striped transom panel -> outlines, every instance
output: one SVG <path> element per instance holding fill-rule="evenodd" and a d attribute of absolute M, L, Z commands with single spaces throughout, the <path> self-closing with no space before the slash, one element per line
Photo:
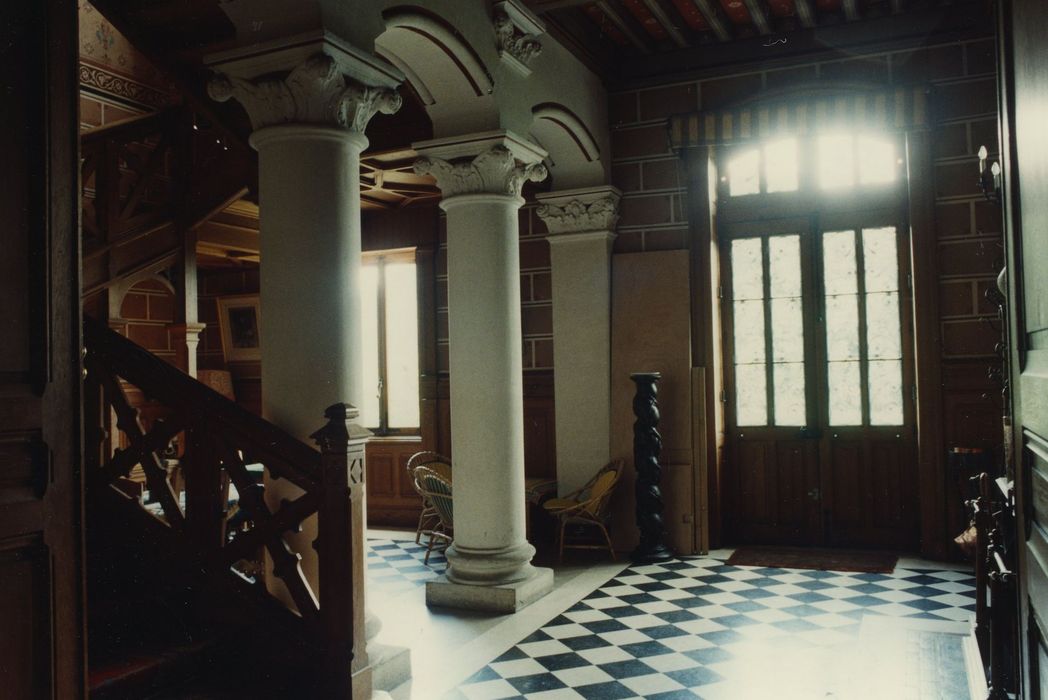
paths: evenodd
<path fill-rule="evenodd" d="M 768 99 L 742 106 L 672 116 L 669 123 L 671 147 L 677 150 L 696 146 L 727 144 L 741 141 L 787 135 L 804 135 L 838 128 L 900 131 L 923 127 L 927 122 L 927 88 L 899 88 L 886 90 L 814 95 L 810 93 L 786 99 Z"/>

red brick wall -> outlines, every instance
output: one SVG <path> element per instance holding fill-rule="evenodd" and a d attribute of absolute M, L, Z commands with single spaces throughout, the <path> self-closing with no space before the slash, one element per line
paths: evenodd
<path fill-rule="evenodd" d="M 994 44 L 991 38 L 939 44 L 915 50 L 897 51 L 841 60 L 838 55 L 806 64 L 614 92 L 609 96 L 614 184 L 624 191 L 615 252 L 627 252 L 687 248 L 686 193 L 682 164 L 667 146 L 666 118 L 673 114 L 720 107 L 794 84 L 824 79 L 870 82 L 885 85 L 930 85 L 931 138 L 934 164 L 935 230 L 938 242 L 939 292 L 942 344 L 944 448 L 956 445 L 999 449 L 1001 404 L 999 387 L 987 378 L 987 369 L 998 362 L 993 350 L 999 336 L 993 310 L 983 296 L 1004 263 L 1000 210 L 981 196 L 976 183 L 976 156 L 979 146 L 985 144 L 994 160 L 998 151 Z M 959 501 L 960 495 L 948 492 L 948 501 Z"/>
<path fill-rule="evenodd" d="M 522 362 L 524 371 L 543 370 L 553 370 L 553 346 L 551 268 L 549 245 L 546 236 L 548 232 L 545 225 L 535 213 L 535 203 L 529 202 L 519 210 L 519 238 L 522 333 L 523 337 Z M 439 372 L 448 372 L 448 320 L 446 256 L 447 252 L 445 219 L 440 217 L 440 246 L 437 257 L 437 300 L 437 347 Z"/>

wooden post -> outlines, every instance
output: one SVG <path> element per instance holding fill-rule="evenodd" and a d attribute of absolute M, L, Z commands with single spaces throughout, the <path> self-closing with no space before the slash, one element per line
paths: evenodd
<path fill-rule="evenodd" d="M 662 514 L 663 505 L 660 487 L 661 469 L 658 461 L 662 445 L 657 428 L 659 417 L 657 402 L 657 383 L 661 376 L 658 372 L 632 374 L 630 378 L 635 382 L 637 389 L 633 402 L 633 410 L 637 419 L 634 425 L 634 458 L 636 473 L 636 518 L 641 540 L 632 554 L 633 562 L 644 563 L 664 562 L 672 559 L 673 553 L 665 543 L 666 530 Z"/>
<path fill-rule="evenodd" d="M 353 672 L 366 666 L 364 597 L 365 553 L 362 546 L 354 547 L 355 535 L 363 533 L 364 523 L 363 493 L 365 462 L 364 444 L 371 433 L 353 422 L 360 412 L 350 404 L 334 404 L 324 412 L 329 423 L 311 435 L 321 449 L 323 494 L 318 516 L 318 538 L 314 544 L 319 556 L 319 591 L 321 626 L 326 652 L 322 679 L 323 697 L 339 700 L 352 698 L 355 689 L 360 697 L 370 697 L 370 688 L 354 688 L 354 684 L 363 681 L 370 687 L 370 678 L 354 679 Z M 354 639 L 360 644 L 355 655 Z"/>

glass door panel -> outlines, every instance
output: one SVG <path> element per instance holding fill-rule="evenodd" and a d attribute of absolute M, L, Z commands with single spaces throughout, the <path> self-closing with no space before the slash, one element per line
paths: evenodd
<path fill-rule="evenodd" d="M 885 227 L 826 232 L 822 234 L 823 297 L 826 342 L 826 368 L 829 400 L 828 413 L 830 426 L 899 425 L 903 423 L 902 379 L 903 375 L 898 253 L 895 227 Z"/>
<path fill-rule="evenodd" d="M 801 254 L 801 237 L 798 233 L 772 236 L 734 239 L 731 246 L 733 338 L 736 426 L 804 426 L 807 422 L 806 376 Z"/>

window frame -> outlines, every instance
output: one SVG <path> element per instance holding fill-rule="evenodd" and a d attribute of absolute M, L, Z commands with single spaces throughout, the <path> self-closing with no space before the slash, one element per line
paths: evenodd
<path fill-rule="evenodd" d="M 906 168 L 904 135 L 892 132 L 854 132 L 857 134 L 877 133 L 894 144 L 897 172 L 893 182 L 861 185 L 859 163 L 855 161 L 855 185 L 839 189 L 822 189 L 818 182 L 817 134 L 798 136 L 798 190 L 768 193 L 765 184 L 764 142 L 778 140 L 778 136 L 723 146 L 712 153 L 717 175 L 715 216 L 722 285 L 720 289 L 721 343 L 726 424 L 730 430 L 752 432 L 780 429 L 806 431 L 823 428 L 841 434 L 859 430 L 907 432 L 916 424 L 916 407 L 910 393 L 916 389 L 912 273 L 910 249 L 908 178 Z M 862 425 L 833 426 L 829 419 L 829 390 L 826 361 L 826 338 L 821 243 L 824 232 L 889 227 L 896 229 L 902 357 L 903 425 L 869 425 L 865 360 L 862 369 Z M 768 398 L 766 425 L 738 426 L 734 336 L 731 247 L 733 239 L 762 238 L 762 250 L 771 235 L 801 233 L 803 305 L 806 361 L 805 377 L 808 424 L 801 428 L 775 425 L 773 400 Z M 737 152 L 756 147 L 759 152 L 760 193 L 731 196 L 727 164 Z M 766 393 L 773 393 L 771 358 L 767 357 Z M 770 347 L 772 329 L 765 318 L 766 348 Z M 860 343 L 864 356 L 867 343 L 864 329 L 860 329 Z M 767 263 L 764 259 L 764 285 L 769 284 Z M 853 147 L 858 151 L 858 138 L 853 139 Z M 865 319 L 865 308 L 861 308 L 861 318 Z"/>
<path fill-rule="evenodd" d="M 422 333 L 422 315 L 423 301 L 419 292 L 419 266 L 416 247 L 362 252 L 361 267 L 375 265 L 378 270 L 378 283 L 376 293 L 377 307 L 377 324 L 378 346 L 377 350 L 379 390 L 379 426 L 366 426 L 376 437 L 420 437 L 422 429 L 421 393 Z M 419 347 L 419 365 L 417 375 L 419 390 L 419 426 L 405 428 L 393 428 L 389 426 L 389 404 L 387 356 L 386 281 L 385 267 L 388 263 L 409 262 L 415 265 L 415 277 L 417 306 L 416 327 L 416 342 Z"/>

